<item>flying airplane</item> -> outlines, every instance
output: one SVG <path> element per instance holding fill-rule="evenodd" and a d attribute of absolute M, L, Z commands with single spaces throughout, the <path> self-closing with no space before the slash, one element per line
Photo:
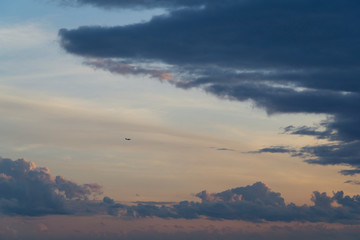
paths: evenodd
<path fill-rule="evenodd" d="M 130 141 L 132 139 L 128 138 L 125 138 L 126 141 Z"/>

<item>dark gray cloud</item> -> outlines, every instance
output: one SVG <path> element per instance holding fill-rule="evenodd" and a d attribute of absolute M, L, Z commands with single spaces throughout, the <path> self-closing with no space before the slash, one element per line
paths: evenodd
<path fill-rule="evenodd" d="M 353 141 L 349 142 L 343 142 L 335 144 L 325 144 L 313 146 L 306 146 L 299 149 L 291 148 L 292 147 L 277 146 L 269 147 L 253 151 L 247 153 L 287 153 L 294 157 L 299 157 L 303 158 L 305 162 L 312 164 L 327 165 L 345 165 L 352 166 L 354 169 L 341 170 L 340 173 L 344 175 L 354 175 L 360 173 L 360 141 Z M 317 131 L 313 131 L 306 128 L 304 131 L 304 136 L 310 131 L 310 135 L 317 134 Z M 302 126 L 301 129 L 305 129 Z"/>
<path fill-rule="evenodd" d="M 257 0 L 253 1 L 228 1 L 220 7 L 209 4 L 206 8 L 199 10 L 188 9 L 173 11 L 168 15 L 153 18 L 150 22 L 126 26 L 112 27 L 84 27 L 74 30 L 60 30 L 64 48 L 70 52 L 86 56 L 136 58 L 155 59 L 174 64 L 203 66 L 208 63 L 212 65 L 226 67 L 233 66 L 241 70 L 257 70 L 254 72 L 248 71 L 238 77 L 253 78 L 295 82 L 299 81 L 304 85 L 310 84 L 313 88 L 330 89 L 334 88 L 352 91 L 354 86 L 360 87 L 353 75 L 346 77 L 347 69 L 357 70 L 357 55 L 359 50 L 353 47 L 357 42 L 360 31 L 356 26 L 359 21 L 358 10 L 359 4 L 355 1 L 319 1 L 315 5 L 312 1 Z M 346 88 L 346 84 L 337 83 L 338 79 L 333 75 L 340 75 L 351 85 Z M 309 75 L 319 80 L 316 84 L 305 76 Z M 330 76 L 334 81 L 325 80 Z M 326 73 L 326 77 L 321 76 Z"/>
<path fill-rule="evenodd" d="M 103 202 L 107 204 L 113 204 L 116 202 L 114 200 L 107 196 L 106 195 L 103 199 Z"/>
<path fill-rule="evenodd" d="M 352 170 L 344 170 L 342 174 L 355 174 L 359 172 L 360 120 L 360 71 L 358 67 L 360 63 L 358 41 L 360 37 L 360 3 L 355 0 L 319 0 L 315 2 L 311 0 L 243 0 L 215 1 L 209 0 L 185 1 L 160 1 L 136 1 L 128 4 L 146 7 L 160 6 L 185 6 L 202 5 L 202 8 L 183 8 L 170 10 L 168 14 L 155 17 L 148 22 L 125 26 L 104 27 L 98 26 L 88 26 L 70 30 L 62 28 L 59 32 L 61 45 L 67 52 L 87 57 L 104 58 L 107 64 L 90 64 L 96 67 L 115 72 L 113 68 L 116 61 L 128 61 L 134 63 L 155 62 L 171 64 L 174 78 L 168 81 L 180 88 L 200 88 L 219 97 L 239 101 L 250 101 L 270 114 L 283 113 L 304 113 L 327 114 L 329 118 L 316 127 L 302 126 L 298 127 L 290 126 L 285 128 L 285 132 L 298 135 L 308 135 L 335 142 L 333 144 L 305 147 L 300 151 L 303 156 L 309 156 L 307 162 L 315 164 L 338 164 L 352 166 Z M 77 2 L 112 7 L 126 7 L 125 1 L 108 1 L 84 0 Z M 139 74 L 147 71 L 126 68 L 125 72 Z M 124 69 L 116 73 L 123 74 Z M 331 154 L 327 154 L 324 150 L 329 150 Z"/>
<path fill-rule="evenodd" d="M 172 205 L 176 203 L 174 202 L 167 202 L 159 201 L 161 202 L 157 201 L 134 201 L 133 203 L 139 204 L 143 204 L 158 205 Z"/>
<path fill-rule="evenodd" d="M 229 152 L 233 151 L 237 151 L 235 150 L 230 148 L 220 147 L 219 148 L 215 147 L 209 147 L 215 149 L 218 151 L 231 151 Z"/>
<path fill-rule="evenodd" d="M 272 146 L 264 148 L 254 151 L 247 152 L 250 153 L 294 153 L 292 154 L 296 153 L 296 150 L 285 146 Z"/>
<path fill-rule="evenodd" d="M 349 181 L 345 181 L 345 183 L 348 183 L 356 185 L 360 185 L 360 181 L 354 180 L 347 180 Z"/>
<path fill-rule="evenodd" d="M 0 212 L 4 214 L 27 215 L 64 214 L 70 214 L 75 213 L 67 207 L 69 200 L 73 200 L 83 201 L 93 194 L 100 194 L 101 187 L 97 184 L 89 184 L 79 185 L 60 176 L 52 176 L 48 168 L 38 167 L 33 162 L 22 159 L 13 160 L 0 157 Z"/>
<path fill-rule="evenodd" d="M 312 222 L 322 222 L 352 224 L 360 222 L 360 195 L 351 196 L 345 196 L 342 191 L 334 192 L 332 196 L 315 191 L 310 199 L 314 204 L 310 206 L 306 205 L 299 206 L 293 203 L 286 204 L 280 193 L 274 192 L 267 186 L 264 183 L 258 182 L 254 184 L 244 187 L 240 187 L 228 190 L 218 193 L 210 193 L 203 191 L 195 195 L 202 201 L 196 202 L 183 201 L 173 205 L 165 204 L 140 203 L 132 206 L 127 205 L 111 204 L 108 205 L 109 209 L 116 213 L 111 215 L 118 215 L 121 209 L 123 216 L 140 217 L 177 218 L 196 219 L 205 217 L 216 220 L 226 219 L 233 220 L 243 220 L 253 222 L 273 221 L 293 222 L 291 221 Z"/>
<path fill-rule="evenodd" d="M 244 187 L 240 187 L 214 194 L 211 194 L 206 191 L 203 191 L 195 195 L 202 200 L 201 201 L 206 203 L 217 202 L 230 202 L 243 201 L 258 202 L 264 205 L 278 206 L 285 207 L 284 199 L 280 195 L 280 193 L 273 192 L 264 184 L 260 182 L 255 183 L 255 184 Z"/>
<path fill-rule="evenodd" d="M 284 133 L 288 134 L 297 135 L 302 135 L 313 136 L 319 139 L 324 139 L 334 137 L 330 130 L 326 128 L 327 122 L 323 122 L 319 125 L 321 126 L 300 126 L 296 127 L 292 125 L 288 126 L 284 128 Z M 324 129 L 325 130 L 319 130 L 322 126 Z"/>
<path fill-rule="evenodd" d="M 127 208 L 127 206 L 119 203 L 115 203 L 115 200 L 109 197 L 105 196 L 103 199 L 103 202 L 98 205 L 95 214 L 97 214 L 102 213 L 105 208 L 107 212 L 107 213 L 112 216 L 117 216 L 119 215 L 119 211 Z"/>
<path fill-rule="evenodd" d="M 327 145 L 312 146 L 304 147 L 300 151 L 301 155 L 302 153 L 307 158 L 313 156 L 317 157 L 314 159 L 307 159 L 306 161 L 313 164 L 317 164 L 328 165 L 328 164 L 335 165 L 344 164 L 356 167 L 360 167 L 360 141 L 352 141 L 354 142 L 347 143 Z"/>
<path fill-rule="evenodd" d="M 253 151 L 247 153 L 287 153 L 294 157 L 300 157 L 304 159 L 304 161 L 310 164 L 329 165 L 345 165 L 353 167 L 353 169 L 345 169 L 340 171 L 341 174 L 346 175 L 353 175 L 360 174 L 360 141 L 353 141 L 349 142 L 343 142 L 331 144 L 324 144 L 313 146 L 306 146 L 299 149 L 288 147 L 281 146 L 269 147 Z M 314 135 L 318 134 L 318 131 L 309 130 L 305 127 L 301 127 L 301 129 L 305 129 L 304 131 L 304 135 Z M 324 135 L 319 131 L 320 136 Z"/>
<path fill-rule="evenodd" d="M 111 72 L 113 73 L 125 75 L 144 75 L 161 80 L 166 80 L 171 82 L 173 78 L 172 74 L 166 72 L 155 69 L 148 69 L 136 66 L 132 66 L 131 64 L 125 62 L 110 60 L 112 59 L 89 59 L 83 63 L 85 64 L 92 67 L 96 69 L 106 69 Z"/>

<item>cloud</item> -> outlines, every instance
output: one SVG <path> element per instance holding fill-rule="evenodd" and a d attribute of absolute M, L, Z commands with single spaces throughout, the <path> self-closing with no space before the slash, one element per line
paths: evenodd
<path fill-rule="evenodd" d="M 181 88 L 200 88 L 219 97 L 239 101 L 250 101 L 270 114 L 289 113 L 307 113 L 324 114 L 331 116 L 318 127 L 288 127 L 284 129 L 289 134 L 307 135 L 336 142 L 321 146 L 310 146 L 302 149 L 302 153 L 311 155 L 307 162 L 315 164 L 338 164 L 352 166 L 357 174 L 360 161 L 358 151 L 360 144 L 360 115 L 358 111 L 360 107 L 359 56 L 358 40 L 360 36 L 359 22 L 360 3 L 354 0 L 338 1 L 324 1 L 299 0 L 289 1 L 285 0 L 223 1 L 219 4 L 212 0 L 194 1 L 135 1 L 126 4 L 125 1 L 108 1 L 84 0 L 76 2 L 105 7 L 120 7 L 141 6 L 145 8 L 157 6 L 185 6 L 202 5 L 202 8 L 182 8 L 169 10 L 168 14 L 155 17 L 147 22 L 124 26 L 105 27 L 97 26 L 88 26 L 75 29 L 61 29 L 59 33 L 61 45 L 67 52 L 87 57 L 102 58 L 109 63 L 99 66 L 112 72 L 123 74 L 143 72 L 152 75 L 151 70 L 137 70 L 127 66 L 117 72 L 113 70 L 113 59 L 119 59 L 136 63 L 150 62 L 163 63 L 172 66 L 172 77 L 170 83 Z M 333 155 L 324 156 L 323 148 L 328 148 Z"/>
<path fill-rule="evenodd" d="M 284 132 L 285 134 L 300 135 L 314 136 L 319 139 L 323 139 L 330 138 L 332 133 L 329 130 L 331 129 L 326 129 L 327 122 L 323 122 L 320 126 L 312 126 L 314 127 L 306 126 L 302 126 L 296 127 L 292 125 L 288 126 L 284 128 Z M 325 130 L 319 130 L 322 126 L 324 129 Z"/>
<path fill-rule="evenodd" d="M 347 180 L 349 181 L 345 181 L 345 183 L 348 183 L 356 185 L 360 185 L 360 181 L 354 180 Z"/>
<path fill-rule="evenodd" d="M 155 17 L 149 22 L 125 26 L 107 27 L 83 27 L 73 30 L 61 29 L 60 34 L 63 46 L 68 52 L 88 56 L 134 58 L 155 59 L 170 63 L 182 65 L 196 64 L 196 67 L 207 67 L 206 64 L 222 67 L 219 73 L 223 74 L 227 72 L 240 80 L 271 80 L 269 81 L 300 83 L 310 88 L 356 91 L 359 87 L 355 77 L 346 71 L 347 67 L 356 72 L 357 50 L 352 47 L 360 33 L 355 23 L 359 18 L 357 14 L 358 3 L 354 1 L 347 1 L 343 2 L 322 0 L 315 4 L 310 0 L 302 1 L 292 1 L 276 0 L 236 1 L 224 1 L 221 7 L 212 5 L 210 1 L 205 1 L 206 7 L 202 9 L 187 9 L 171 11 L 168 15 Z M 339 74 L 344 77 L 344 83 L 339 83 L 337 78 Z M 235 74 L 231 71 L 225 70 L 247 70 Z M 231 79 L 220 79 L 221 82 L 230 83 Z M 208 68 L 201 69 L 208 72 Z"/>
<path fill-rule="evenodd" d="M 163 7 L 167 8 L 182 7 L 194 7 L 199 6 L 210 3 L 216 3 L 216 0 L 158 0 L 146 0 L 148 1 L 140 0 L 130 0 L 132 1 L 124 0 L 56 0 L 62 4 L 71 5 L 84 5 L 86 4 L 104 8 L 156 8 Z"/>
<path fill-rule="evenodd" d="M 235 150 L 230 148 L 222 147 L 210 147 L 208 148 L 214 149 L 218 151 L 231 151 L 229 152 L 233 151 L 237 151 Z"/>
<path fill-rule="evenodd" d="M 75 213 L 66 206 L 71 199 L 83 201 L 93 194 L 100 194 L 101 187 L 97 184 L 86 184 L 80 185 L 66 179 L 64 177 L 51 175 L 48 168 L 38 167 L 33 162 L 20 159 L 14 161 L 10 159 L 0 157 L 0 212 L 4 214 L 15 215 L 25 215 L 34 216 L 50 214 L 70 214 Z"/>
<path fill-rule="evenodd" d="M 49 42 L 53 40 L 46 31 L 44 31 L 42 26 L 38 24 L 31 23 L 23 24 L 14 24 L 6 26 L 5 27 L 3 22 L 0 27 L 0 43 L 3 49 L 1 54 L 4 54 L 17 51 L 22 51 L 47 44 Z"/>
<path fill-rule="evenodd" d="M 70 181 L 61 176 L 56 176 L 55 181 L 57 189 L 65 194 L 66 198 L 71 199 L 75 199 L 73 198 L 79 199 L 86 198 L 90 195 L 94 193 L 98 194 L 102 194 L 101 190 L 101 186 L 97 184 L 87 184 L 79 185 L 72 181 Z"/>
<path fill-rule="evenodd" d="M 206 191 L 202 191 L 195 195 L 202 201 L 198 202 L 182 201 L 177 203 L 165 202 L 138 202 L 128 205 L 119 203 L 109 197 L 105 196 L 102 201 L 88 200 L 90 196 L 101 194 L 101 187 L 97 184 L 87 184 L 79 185 L 60 176 L 51 175 L 49 169 L 36 166 L 33 162 L 20 159 L 14 161 L 10 159 L 0 158 L 0 213 L 7 215 L 17 215 L 36 216 L 58 214 L 89 215 L 108 214 L 112 216 L 143 218 L 150 217 L 156 217 L 166 219 L 198 219 L 205 218 L 223 220 L 243 220 L 251 222 L 261 222 L 265 221 L 274 222 L 290 222 L 294 221 L 317 222 L 357 223 L 360 219 L 360 195 L 350 196 L 345 196 L 343 191 L 334 192 L 332 196 L 315 191 L 310 200 L 315 204 L 311 206 L 306 205 L 298 206 L 293 203 L 286 204 L 280 193 L 273 191 L 261 181 L 251 185 L 231 189 L 217 193 L 210 193 Z"/>
<path fill-rule="evenodd" d="M 271 191 L 266 185 L 260 182 L 255 183 L 255 184 L 244 187 L 240 187 L 215 194 L 211 194 L 206 191 L 203 191 L 195 195 L 203 202 L 209 203 L 216 202 L 226 202 L 249 201 L 255 202 L 257 201 L 265 205 L 281 206 L 285 206 L 284 199 L 280 197 L 280 193 L 276 193 Z"/>
<path fill-rule="evenodd" d="M 349 142 L 343 142 L 335 144 L 324 144 L 313 146 L 305 146 L 298 149 L 281 146 L 277 146 L 269 147 L 253 151 L 247 153 L 287 153 L 294 157 L 300 157 L 306 160 L 303 160 L 309 164 L 330 165 L 346 165 L 351 166 L 355 169 L 349 169 L 341 170 L 340 173 L 344 175 L 354 175 L 360 173 L 360 141 L 353 141 Z M 310 130 L 310 134 L 313 134 L 314 132 Z M 308 132 L 307 128 L 305 131 Z M 301 127 L 302 129 L 305 127 Z"/>
<path fill-rule="evenodd" d="M 264 148 L 263 148 L 256 151 L 251 151 L 247 153 L 295 153 L 296 151 L 297 150 L 284 146 L 272 146 Z"/>
<path fill-rule="evenodd" d="M 169 73 L 162 71 L 154 69 L 147 69 L 139 67 L 133 66 L 125 62 L 110 60 L 112 59 L 90 59 L 84 62 L 87 65 L 94 67 L 96 69 L 105 69 L 113 73 L 125 75 L 147 75 L 153 78 L 156 78 L 160 80 L 166 80 L 170 82 L 173 78 L 173 76 Z"/>
<path fill-rule="evenodd" d="M 360 195 L 351 196 L 345 196 L 343 191 L 334 192 L 332 197 L 323 192 L 314 191 L 311 197 L 312 205 L 305 205 L 299 206 L 293 203 L 286 204 L 284 199 L 280 193 L 274 192 L 262 182 L 258 182 L 251 185 L 231 189 L 217 193 L 210 193 L 206 191 L 200 192 L 196 195 L 202 202 L 195 202 L 183 201 L 175 204 L 145 203 L 141 202 L 136 205 L 123 205 L 108 202 L 108 214 L 119 216 L 118 215 L 137 218 L 154 217 L 169 219 L 170 218 L 177 219 L 181 218 L 188 219 L 200 219 L 205 217 L 209 219 L 218 220 L 242 220 L 250 222 L 292 222 L 296 221 L 307 222 L 323 222 L 334 223 L 355 224 L 359 222 L 360 218 Z"/>
<path fill-rule="evenodd" d="M 103 202 L 107 204 L 113 204 L 116 202 L 114 200 L 109 197 L 105 196 L 103 199 Z"/>

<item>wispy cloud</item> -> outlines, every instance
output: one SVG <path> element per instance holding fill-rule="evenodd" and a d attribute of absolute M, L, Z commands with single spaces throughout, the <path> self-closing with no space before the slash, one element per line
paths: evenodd
<path fill-rule="evenodd" d="M 150 69 L 134 66 L 128 63 L 109 59 L 88 59 L 83 63 L 85 64 L 93 67 L 96 69 L 102 69 L 107 70 L 113 73 L 127 75 L 145 75 L 161 80 L 166 80 L 170 82 L 174 79 L 171 73 L 167 73 L 167 72 L 154 69 Z"/>
<path fill-rule="evenodd" d="M 264 148 L 254 151 L 250 151 L 246 153 L 295 153 L 296 151 L 297 150 L 284 146 L 272 146 Z"/>
<path fill-rule="evenodd" d="M 348 183 L 356 185 L 360 185 L 360 181 L 354 180 L 347 180 L 349 181 L 345 181 L 345 183 Z"/>
<path fill-rule="evenodd" d="M 46 44 L 53 40 L 45 30 L 43 26 L 39 24 L 35 23 L 19 24 L 5 25 L 0 23 L 0 44 L 2 47 L 1 51 L 3 54 L 9 51 L 14 52 L 14 51 L 28 49 Z"/>
<path fill-rule="evenodd" d="M 66 5 L 83 5 L 87 4 L 110 9 L 111 8 L 155 8 L 164 7 L 168 8 L 183 7 L 193 7 L 200 6 L 206 3 L 211 2 L 216 3 L 216 0 L 159 0 L 147 0 L 149 1 L 137 0 L 128 1 L 126 0 L 54 0 Z"/>

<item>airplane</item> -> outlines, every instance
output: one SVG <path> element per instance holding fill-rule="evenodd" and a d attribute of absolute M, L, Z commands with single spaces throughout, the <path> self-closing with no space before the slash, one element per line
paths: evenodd
<path fill-rule="evenodd" d="M 132 139 L 128 138 L 125 138 L 126 141 L 130 141 Z"/>

